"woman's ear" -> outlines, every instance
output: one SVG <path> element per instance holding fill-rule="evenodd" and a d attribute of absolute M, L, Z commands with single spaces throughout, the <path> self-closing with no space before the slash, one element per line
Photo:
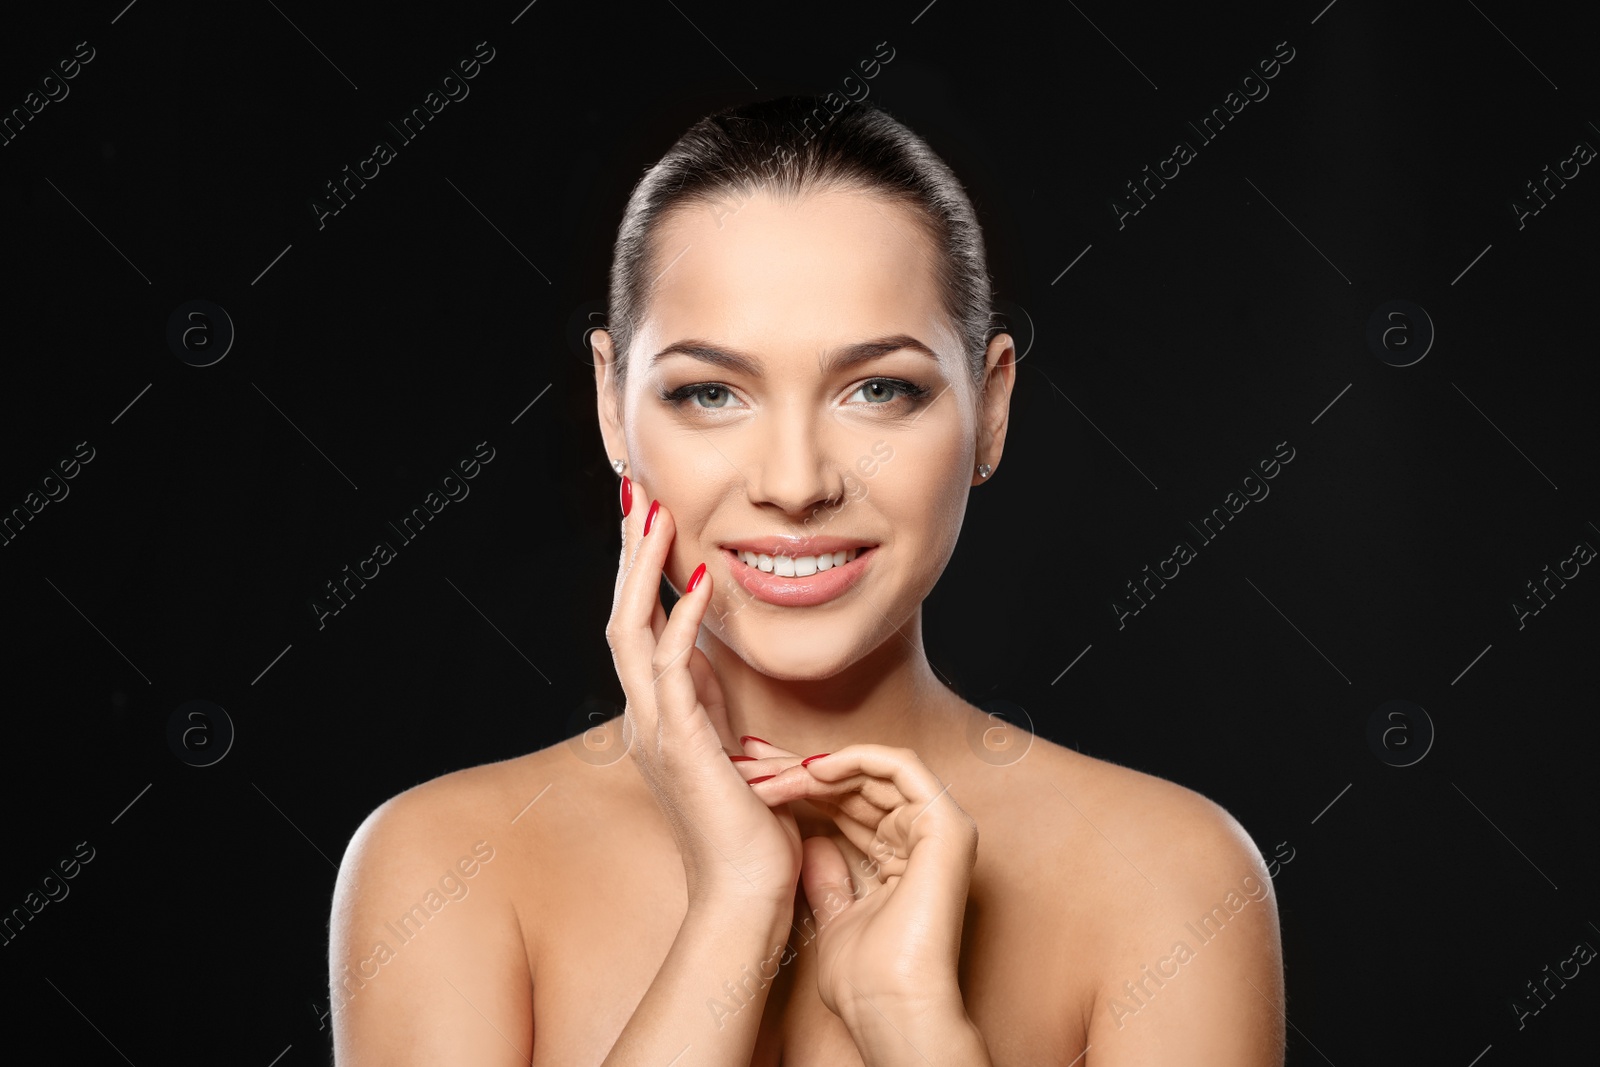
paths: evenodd
<path fill-rule="evenodd" d="M 626 435 L 622 432 L 621 394 L 616 375 L 615 354 L 609 330 L 595 329 L 588 336 L 589 347 L 594 357 L 597 394 L 597 410 L 600 429 L 608 457 L 613 460 L 627 458 Z"/>
<path fill-rule="evenodd" d="M 1014 340 L 1009 333 L 1000 332 L 989 341 L 986 349 L 985 370 L 978 405 L 978 426 L 975 463 L 987 463 L 992 468 L 998 468 L 1008 428 L 1010 395 L 1015 383 L 1016 349 Z M 972 484 L 979 484 L 989 479 L 979 478 L 974 472 Z"/>

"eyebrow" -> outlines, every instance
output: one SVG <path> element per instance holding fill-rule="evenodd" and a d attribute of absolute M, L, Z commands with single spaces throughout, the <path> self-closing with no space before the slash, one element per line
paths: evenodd
<path fill-rule="evenodd" d="M 824 355 L 823 366 L 824 373 L 835 373 L 900 350 L 917 351 L 937 362 L 939 357 L 933 350 L 916 338 L 907 334 L 899 334 L 837 347 Z M 662 360 L 672 354 L 685 355 L 707 363 L 756 378 L 762 377 L 759 361 L 749 355 L 701 340 L 692 338 L 674 342 L 651 357 L 649 366 L 653 368 Z"/>

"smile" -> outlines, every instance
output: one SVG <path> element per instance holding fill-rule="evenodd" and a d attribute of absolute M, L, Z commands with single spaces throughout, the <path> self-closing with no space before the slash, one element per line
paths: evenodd
<path fill-rule="evenodd" d="M 860 549 L 847 549 L 836 552 L 792 557 L 785 555 L 770 556 L 749 551 L 739 551 L 738 556 L 749 567 L 754 567 L 764 572 L 784 577 L 805 577 L 837 566 L 841 567 L 856 557 Z"/>
<path fill-rule="evenodd" d="M 744 550 L 722 549 L 733 578 L 742 588 L 758 599 L 774 605 L 796 607 L 817 605 L 836 599 L 850 589 L 863 575 L 873 555 L 873 547 L 860 547 L 822 554 L 797 556 L 771 555 Z"/>

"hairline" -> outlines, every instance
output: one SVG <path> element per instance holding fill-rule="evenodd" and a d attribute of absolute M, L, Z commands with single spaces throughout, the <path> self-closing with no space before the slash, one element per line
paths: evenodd
<path fill-rule="evenodd" d="M 830 174 L 798 179 L 731 179 L 710 187 L 688 191 L 660 212 L 645 235 L 645 246 L 640 259 L 643 272 L 652 279 L 636 293 L 632 327 L 627 331 L 631 348 L 637 339 L 656 284 L 668 268 L 656 269 L 663 256 L 662 239 L 668 230 L 697 207 L 713 207 L 723 200 L 717 193 L 735 191 L 748 194 L 746 201 L 764 193 L 783 206 L 791 206 L 832 193 L 855 193 L 891 206 L 902 206 L 915 224 L 921 259 L 928 264 L 935 301 L 947 328 L 959 345 L 965 338 L 960 318 L 951 315 L 943 298 L 946 283 L 937 274 L 939 262 L 954 259 L 941 248 L 936 222 L 912 193 L 899 194 L 881 184 L 853 176 Z M 629 367 L 635 360 L 632 353 L 613 352 L 613 358 L 620 371 L 612 377 L 619 390 L 625 383 Z M 973 377 L 970 356 L 962 351 L 956 361 L 969 379 Z"/>

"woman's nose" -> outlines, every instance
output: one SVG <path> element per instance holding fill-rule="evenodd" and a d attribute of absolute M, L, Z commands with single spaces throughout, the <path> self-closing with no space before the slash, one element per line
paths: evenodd
<path fill-rule="evenodd" d="M 774 505 L 789 515 L 799 518 L 840 496 L 843 492 L 842 471 L 830 451 L 823 448 L 816 431 L 809 427 L 792 425 L 774 429 L 761 444 L 747 474 L 749 494 L 753 502 Z"/>

